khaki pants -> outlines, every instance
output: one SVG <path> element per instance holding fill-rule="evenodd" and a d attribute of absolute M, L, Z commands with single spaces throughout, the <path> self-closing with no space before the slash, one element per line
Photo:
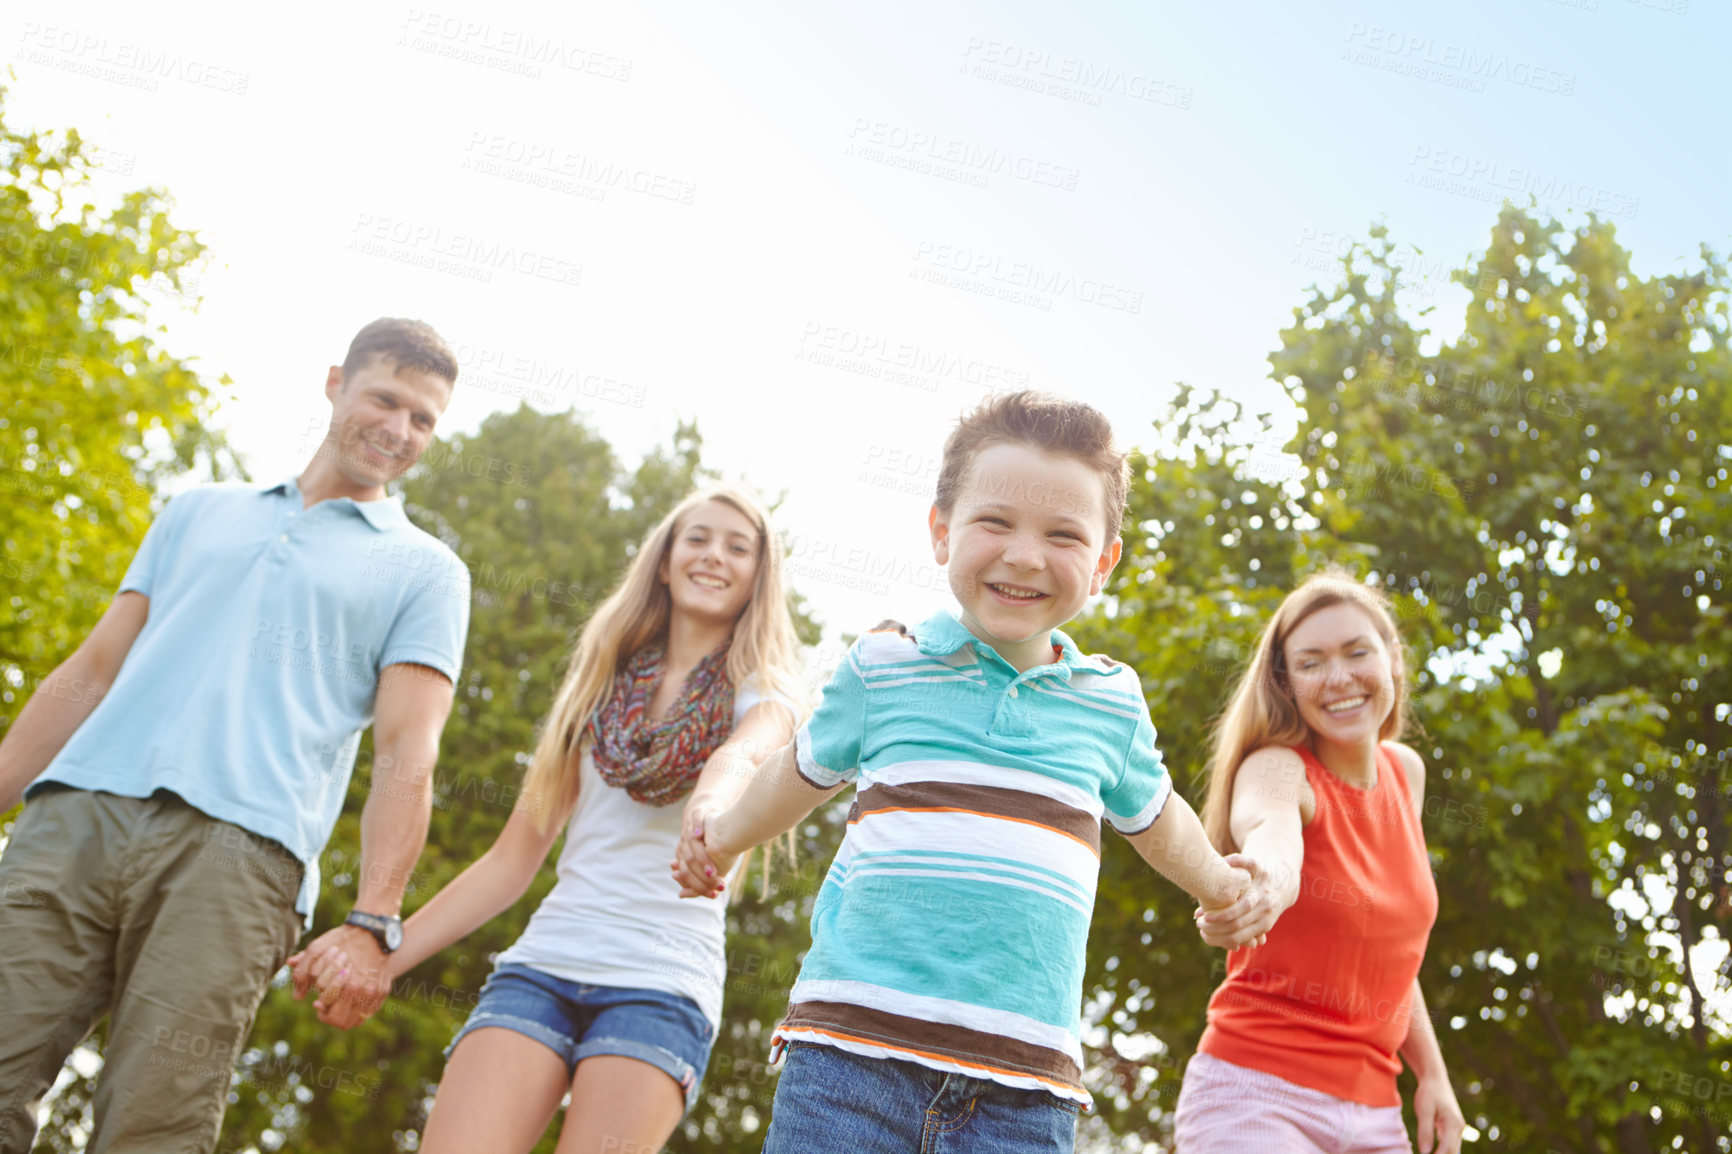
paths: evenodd
<path fill-rule="evenodd" d="M 217 1142 L 233 1068 L 265 990 L 300 935 L 301 919 L 293 910 L 304 867 L 282 846 L 206 816 L 166 790 L 143 800 L 84 790 L 50 789 L 27 802 L 0 860 L 0 1154 L 25 1154 L 35 1135 L 37 1108 L 72 1050 L 106 1013 L 111 1025 L 93 1100 L 94 1126 L 86 1151 L 211 1151 Z"/>

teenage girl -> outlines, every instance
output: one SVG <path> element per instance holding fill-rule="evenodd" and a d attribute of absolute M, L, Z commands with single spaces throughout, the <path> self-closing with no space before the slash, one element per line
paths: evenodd
<path fill-rule="evenodd" d="M 744 786 L 759 761 L 790 740 L 800 719 L 797 645 L 779 574 L 781 551 L 760 504 L 738 491 L 717 488 L 688 496 L 643 542 L 618 589 L 596 610 L 581 635 L 528 771 L 521 800 L 492 848 L 402 925 L 402 946 L 389 955 L 390 977 L 399 976 L 508 908 L 522 896 L 563 827 L 566 833 L 556 884 L 515 944 L 502 955 L 454 1042 L 420 1146 L 425 1153 L 531 1150 L 568 1093 L 570 1097 L 558 1151 L 659 1150 L 695 1099 L 719 1020 L 725 971 L 723 903 L 682 901 L 666 875 L 688 810 L 725 807 Z M 345 1026 L 361 1018 L 343 1003 L 345 956 L 316 942 L 296 961 L 298 992 L 317 982 L 321 1018 Z"/>

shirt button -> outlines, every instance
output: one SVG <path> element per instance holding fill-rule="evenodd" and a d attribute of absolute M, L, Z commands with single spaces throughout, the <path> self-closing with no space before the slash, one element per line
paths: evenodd
<path fill-rule="evenodd" d="M 280 536 L 280 541 L 285 543 L 289 541 L 289 535 L 285 533 Z"/>
<path fill-rule="evenodd" d="M 1009 691 L 1008 696 L 1014 699 L 1018 697 L 1018 688 L 1013 686 Z"/>

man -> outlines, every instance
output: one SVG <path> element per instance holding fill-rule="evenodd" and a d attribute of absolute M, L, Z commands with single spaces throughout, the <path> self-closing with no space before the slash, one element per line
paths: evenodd
<path fill-rule="evenodd" d="M 421 322 L 385 318 L 363 327 L 324 385 L 333 410 L 325 440 L 299 477 L 268 487 L 201 486 L 174 499 L 150 528 L 112 603 L 88 637 L 27 702 L 0 747 L 0 814 L 28 798 L 0 862 L 0 1154 L 23 1154 L 34 1138 L 38 1106 L 70 1052 L 105 1013 L 111 1018 L 87 1151 L 210 1151 L 217 1141 L 232 1068 L 267 985 L 310 920 L 318 889 L 317 859 L 341 809 L 363 728 L 374 724 L 376 761 L 363 817 L 359 887 L 344 944 L 376 1003 L 387 990 L 383 953 L 395 945 L 404 886 L 426 838 L 438 737 L 451 706 L 468 620 L 468 571 L 445 545 L 412 525 L 385 487 L 420 457 L 451 397 L 458 364 L 443 339 Z"/>

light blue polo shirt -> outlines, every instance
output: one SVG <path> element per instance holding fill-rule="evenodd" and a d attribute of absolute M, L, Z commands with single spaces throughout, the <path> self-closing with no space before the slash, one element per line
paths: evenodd
<path fill-rule="evenodd" d="M 310 921 L 319 886 L 317 861 L 342 807 L 362 732 L 372 721 L 378 677 L 385 666 L 402 662 L 429 667 L 456 683 L 468 624 L 470 589 L 468 569 L 446 545 L 410 523 L 397 497 L 368 502 L 331 498 L 304 509 L 302 495 L 293 479 L 267 488 L 212 484 L 175 497 L 154 522 L 119 587 L 150 598 L 148 618 L 109 691 L 30 789 L 51 782 L 135 798 L 170 789 L 200 811 L 285 845 L 307 868 L 296 908 Z"/>

